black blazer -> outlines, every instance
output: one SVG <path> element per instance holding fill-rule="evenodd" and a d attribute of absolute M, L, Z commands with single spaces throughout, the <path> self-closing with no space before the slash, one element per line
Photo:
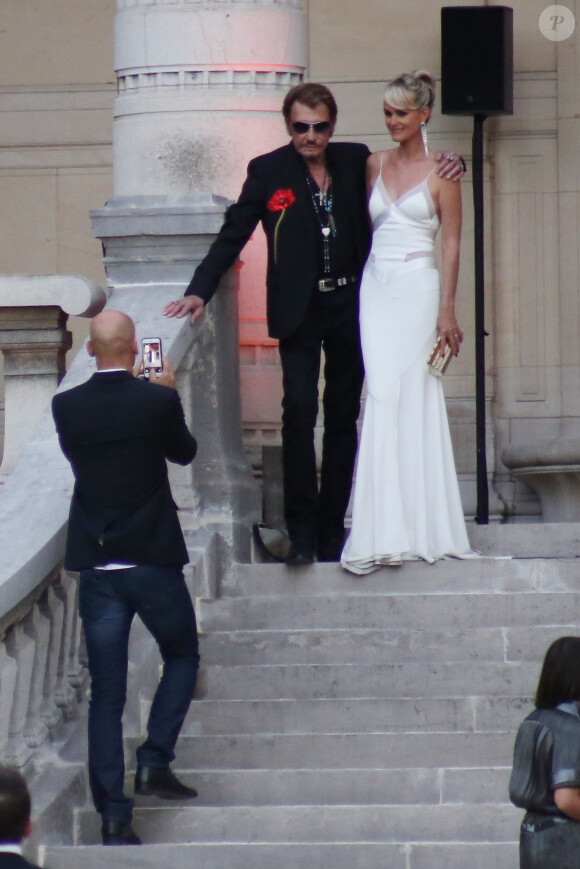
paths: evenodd
<path fill-rule="evenodd" d="M 6 852 L 0 852 L 0 869 L 39 869 L 36 864 L 29 863 L 25 858 L 20 855 Z"/>
<path fill-rule="evenodd" d="M 291 143 L 281 148 L 252 160 L 238 201 L 227 210 L 224 224 L 208 253 L 196 270 L 184 295 L 198 294 L 206 303 L 213 296 L 223 275 L 236 259 L 260 220 L 267 238 L 268 250 L 267 285 L 267 314 L 270 337 L 283 338 L 290 336 L 301 323 L 319 277 L 318 242 L 320 230 L 306 183 L 304 161 Z M 370 236 L 366 197 L 365 170 L 369 149 L 360 143 L 334 143 L 330 142 L 326 154 L 334 184 L 339 185 L 352 207 L 352 218 L 355 229 L 359 273 L 368 255 Z M 278 190 L 292 190 L 296 200 L 286 210 L 280 223 L 275 244 L 275 231 L 282 212 L 268 209 L 268 203 Z"/>
<path fill-rule="evenodd" d="M 181 566 L 189 560 L 168 479 L 166 460 L 185 465 L 192 461 L 196 452 L 196 442 L 186 426 L 179 396 L 175 390 L 136 379 L 128 371 L 94 373 L 88 382 L 53 396 L 52 410 L 62 450 L 71 463 L 76 480 L 70 510 L 65 562 L 66 569 L 79 570 L 115 562 L 165 566 Z"/>

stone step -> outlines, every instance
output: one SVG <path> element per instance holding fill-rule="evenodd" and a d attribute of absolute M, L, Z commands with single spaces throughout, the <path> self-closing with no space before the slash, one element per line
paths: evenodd
<path fill-rule="evenodd" d="M 580 612 L 580 592 L 554 592 L 478 593 L 452 594 L 443 593 L 423 594 L 369 594 L 299 597 L 274 595 L 240 598 L 227 598 L 198 601 L 199 624 L 203 632 L 221 631 L 233 628 L 248 630 L 317 629 L 326 628 L 336 630 L 348 629 L 403 630 L 463 629 L 471 625 L 490 628 L 535 625 L 565 625 L 570 622 L 570 614 Z"/>
<path fill-rule="evenodd" d="M 443 630 L 389 630 L 345 629 L 338 631 L 331 628 L 304 630 L 224 630 L 201 636 L 200 649 L 203 665 L 299 664 L 381 663 L 409 661 L 446 662 L 475 660 L 484 661 L 518 661 L 537 662 L 540 654 L 559 636 L 577 633 L 577 622 L 560 625 L 519 627 L 460 628 Z"/>
<path fill-rule="evenodd" d="M 336 563 L 320 563 L 308 568 L 290 568 L 280 564 L 235 564 L 220 582 L 220 596 L 244 596 L 271 595 L 312 596 L 334 594 L 409 594 L 495 592 L 546 591 L 577 591 L 578 562 L 576 558 L 537 559 L 481 558 L 468 561 L 453 559 L 428 564 L 422 561 L 408 562 L 400 567 L 386 567 L 365 576 L 359 577 L 345 571 Z"/>
<path fill-rule="evenodd" d="M 514 869 L 518 864 L 518 846 L 515 840 L 508 843 L 489 842 L 464 844 L 458 843 L 379 844 L 375 843 L 353 844 L 346 843 L 320 844 L 315 843 L 299 844 L 168 844 L 144 846 L 140 848 L 124 848 L 89 846 L 72 848 L 52 847 L 43 849 L 44 864 L 62 869 L 102 869 L 122 865 L 128 869 L 157 869 L 168 866 L 174 869 L 283 869 L 466 869 Z"/>
<path fill-rule="evenodd" d="M 435 732 L 319 734 L 275 734 L 204 736 L 183 736 L 177 744 L 177 768 L 193 770 L 270 769 L 375 769 L 430 767 L 503 767 L 511 765 L 514 740 L 514 731 L 491 732 Z M 143 738 L 128 736 L 126 742 L 130 757 L 134 757 L 136 748 Z"/>
<path fill-rule="evenodd" d="M 434 768 L 411 768 L 393 769 L 264 769 L 179 771 L 179 778 L 199 791 L 195 806 L 261 805 L 321 805 L 416 804 L 419 793 L 421 802 L 426 804 L 489 803 L 502 803 L 506 801 L 511 767 Z M 146 798 L 135 795 L 136 805 L 167 807 L 167 803 L 158 798 Z M 134 773 L 126 776 L 125 793 L 132 794 Z"/>
<path fill-rule="evenodd" d="M 179 803 L 136 797 L 135 825 L 145 842 L 159 843 L 121 852 L 123 869 L 171 865 L 173 869 L 271 869 L 274 865 L 290 869 L 466 869 L 516 869 L 520 812 L 506 801 L 516 727 L 530 709 L 541 655 L 553 637 L 578 631 L 570 619 L 578 610 L 577 561 L 562 560 L 550 566 L 531 560 L 480 559 L 432 565 L 414 563 L 358 580 L 331 564 L 295 571 L 276 565 L 237 566 L 221 584 L 222 599 L 197 601 L 202 638 L 201 696 L 191 706 L 177 748 L 176 773 L 201 793 L 197 801 Z M 59 867 L 105 867 L 117 850 L 99 846 L 74 849 L 46 848 L 42 862 Z M 77 813 L 80 841 L 99 843 L 99 817 L 89 809 Z M 131 759 L 142 737 L 127 730 L 127 755 Z M 148 702 L 142 699 L 141 717 L 147 716 Z M 126 793 L 133 791 L 129 774 Z"/>
<path fill-rule="evenodd" d="M 204 698 L 210 700 L 306 699 L 327 698 L 402 698 L 437 697 L 459 698 L 466 695 L 479 697 L 485 695 L 527 698 L 534 692 L 538 674 L 538 665 L 529 663 L 501 663 L 475 662 L 434 663 L 429 665 L 419 663 L 323 665 L 272 665 L 231 667 L 209 666 L 204 671 Z"/>
<path fill-rule="evenodd" d="M 472 806 L 419 804 L 411 806 L 388 805 L 286 806 L 234 806 L 216 807 L 167 805 L 163 808 L 135 808 L 133 827 L 144 841 L 151 844 L 196 842 L 217 843 L 238 842 L 249 843 L 259 841 L 265 843 L 284 842 L 305 843 L 368 842 L 397 843 L 420 842 L 511 842 L 516 841 L 522 812 L 507 803 Z M 94 844 L 100 842 L 100 818 L 93 812 L 81 812 L 79 820 L 79 841 L 83 844 Z"/>
<path fill-rule="evenodd" d="M 197 700 L 191 706 L 182 730 L 182 735 L 256 734 L 261 733 L 382 733 L 404 731 L 490 731 L 516 729 L 524 716 L 533 710 L 532 698 L 496 697 L 479 697 L 461 698 L 431 697 L 386 699 L 382 698 L 365 699 L 257 700 Z M 143 733 L 149 710 L 148 705 L 143 705 Z"/>

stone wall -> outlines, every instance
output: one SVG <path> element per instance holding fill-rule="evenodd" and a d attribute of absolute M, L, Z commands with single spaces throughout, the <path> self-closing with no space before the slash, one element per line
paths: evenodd
<path fill-rule="evenodd" d="M 578 219 L 577 198 L 577 50 L 575 34 L 560 44 L 544 38 L 537 24 L 546 0 L 514 0 L 515 111 L 513 116 L 485 122 L 486 267 L 489 424 L 488 465 L 498 481 L 491 508 L 498 513 L 538 514 L 538 499 L 524 487 L 516 488 L 499 457 L 504 446 L 525 436 L 551 437 L 574 430 L 580 417 L 577 280 Z M 103 283 L 100 245 L 91 235 L 88 211 L 102 206 L 112 193 L 113 49 L 114 0 L 47 0 L 41 5 L 5 0 L 0 13 L 0 120 L 0 191 L 3 203 L 0 272 L 77 272 Z M 328 83 L 339 100 L 338 138 L 366 142 L 373 150 L 388 147 L 381 116 L 383 83 L 398 72 L 424 66 L 438 76 L 440 69 L 439 6 L 426 0 L 359 0 L 303 0 L 309 30 L 306 48 L 307 78 Z M 280 377 L 275 345 L 266 335 L 263 297 L 263 240 L 258 230 L 244 253 L 240 281 L 240 340 L 243 416 L 247 447 L 258 462 L 261 444 L 279 441 Z M 458 312 L 466 337 L 462 354 L 445 381 L 465 509 L 474 512 L 473 301 L 471 175 L 463 183 L 465 213 Z M 286 140 L 283 125 L 273 105 L 267 140 L 260 141 L 260 125 L 251 113 L 239 120 L 246 139 L 241 151 L 232 135 L 222 145 L 220 164 L 228 169 L 215 179 L 215 194 L 235 197 L 242 179 L 249 146 L 258 153 Z M 429 132 L 434 147 L 452 148 L 470 158 L 471 119 L 440 116 L 437 107 Z M 192 130 L 184 138 L 173 136 L 173 169 L 180 170 Z M 240 83 L 223 81 L 229 100 Z M 180 8 L 185 0 L 161 3 L 167 9 Z M 578 16 L 577 0 L 566 5 Z M 137 3 L 120 6 L 127 15 Z M 83 335 L 77 328 L 74 352 Z M 202 9 L 210 0 L 200 0 L 193 5 Z"/>

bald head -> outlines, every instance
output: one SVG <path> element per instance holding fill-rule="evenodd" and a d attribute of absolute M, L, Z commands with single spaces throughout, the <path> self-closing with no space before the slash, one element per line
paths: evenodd
<path fill-rule="evenodd" d="M 89 355 L 96 357 L 98 369 L 119 367 L 132 370 L 137 348 L 134 323 L 126 314 L 115 310 L 105 310 L 92 319 L 90 331 L 90 336 L 87 346 Z"/>

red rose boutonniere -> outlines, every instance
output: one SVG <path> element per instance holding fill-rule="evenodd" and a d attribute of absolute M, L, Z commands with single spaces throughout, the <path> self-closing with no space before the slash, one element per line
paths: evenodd
<path fill-rule="evenodd" d="M 273 212 L 280 212 L 274 231 L 274 259 L 277 264 L 277 240 L 279 227 L 287 209 L 295 202 L 296 198 L 292 189 L 278 189 L 273 195 L 267 203 L 267 208 Z"/>

